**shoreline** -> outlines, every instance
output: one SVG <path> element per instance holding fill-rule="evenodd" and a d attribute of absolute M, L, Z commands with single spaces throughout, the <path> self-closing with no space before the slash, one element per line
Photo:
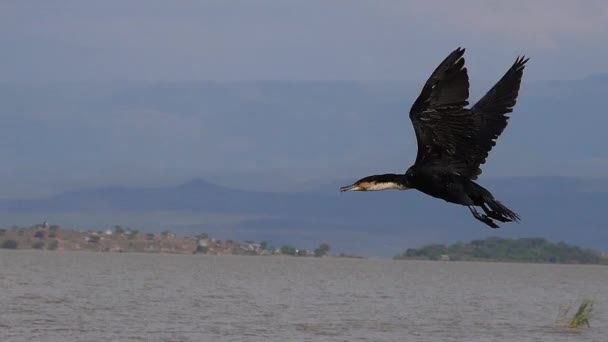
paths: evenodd
<path fill-rule="evenodd" d="M 141 252 L 137 251 L 115 252 L 110 252 L 87 250 L 42 250 L 30 248 L 28 249 L 0 249 L 0 253 L 37 253 L 65 255 L 82 253 L 87 254 L 138 256 L 148 256 L 153 255 L 165 257 L 181 256 L 185 257 L 194 256 L 198 258 L 236 258 L 273 259 L 296 260 L 317 260 L 322 263 L 322 260 L 361 261 L 365 262 L 369 261 L 374 262 L 378 261 L 396 263 L 422 263 L 451 265 L 474 264 L 524 265 L 547 266 L 562 266 L 579 267 L 583 266 L 590 267 L 604 267 L 608 265 L 597 263 L 550 263 L 495 260 L 453 260 L 449 261 L 443 260 L 413 259 L 396 259 L 389 257 L 362 257 L 354 258 L 329 255 L 317 258 L 305 258 L 288 255 L 246 255 L 224 254 L 193 254 L 181 253 L 159 252 Z"/>

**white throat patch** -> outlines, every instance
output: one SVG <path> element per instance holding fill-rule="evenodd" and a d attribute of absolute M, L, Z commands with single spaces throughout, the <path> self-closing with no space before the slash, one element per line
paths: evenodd
<path fill-rule="evenodd" d="M 370 183 L 366 184 L 366 190 L 369 191 L 374 191 L 393 190 L 406 190 L 408 189 L 404 186 L 400 184 L 392 182 L 385 182 L 381 183 Z"/>

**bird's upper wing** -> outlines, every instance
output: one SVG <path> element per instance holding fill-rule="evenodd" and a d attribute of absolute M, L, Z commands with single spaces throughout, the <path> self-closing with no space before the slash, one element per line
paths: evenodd
<path fill-rule="evenodd" d="M 464 174 L 472 179 L 476 179 L 481 172 L 480 165 L 484 164 L 489 153 L 496 143 L 496 140 L 506 127 L 509 118 L 506 114 L 511 113 L 516 103 L 525 66 L 528 59 L 522 56 L 517 58 L 513 65 L 505 74 L 470 110 L 476 124 L 473 138 L 469 143 L 475 144 L 474 153 L 466 158 L 468 166 L 468 173 Z"/>
<path fill-rule="evenodd" d="M 466 78 L 466 70 L 463 66 L 465 62 L 450 61 L 450 57 L 459 50 L 456 50 L 437 68 L 423 89 L 422 93 L 412 108 L 410 116 L 416 132 L 418 143 L 418 153 L 416 164 L 445 167 L 451 171 L 475 180 L 481 172 L 480 165 L 484 163 L 490 151 L 495 144 L 498 137 L 506 127 L 508 118 L 505 114 L 510 113 L 516 101 L 524 68 L 527 59 L 519 58 L 507 72 L 482 99 L 469 110 L 462 107 L 467 104 L 466 98 L 457 105 L 448 106 L 433 104 L 433 102 L 420 100 L 429 84 L 434 79 L 445 80 L 436 82 L 436 87 L 449 80 L 451 85 L 442 87 L 453 88 L 457 87 L 468 88 L 468 82 L 455 82 L 459 79 L 451 75 L 463 72 Z M 452 63 L 442 69 L 444 76 L 436 76 L 437 71 L 441 69 L 445 62 Z M 425 106 L 416 106 L 418 102 L 430 104 Z M 468 96 L 468 89 L 464 91 Z"/>
<path fill-rule="evenodd" d="M 462 120 L 468 115 L 464 108 L 468 104 L 469 86 L 467 71 L 464 65 L 464 49 L 458 48 L 452 52 L 439 64 L 425 84 L 420 94 L 412 106 L 410 116 L 417 138 L 418 151 L 415 165 L 428 165 L 442 158 L 453 156 L 457 152 L 455 144 L 460 140 L 457 135 L 466 134 L 467 128 L 466 121 Z"/>

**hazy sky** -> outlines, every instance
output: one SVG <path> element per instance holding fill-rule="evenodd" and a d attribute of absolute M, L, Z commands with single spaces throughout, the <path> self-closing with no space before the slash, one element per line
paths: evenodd
<path fill-rule="evenodd" d="M 263 0 L 171 1 L 167 0 L 41 1 L 5 0 L 0 1 L 0 176 L 0 197 L 40 195 L 90 185 L 175 183 L 197 177 L 259 189 L 291 189 L 293 181 L 328 179 L 358 177 L 367 172 L 403 171 L 415 157 L 415 138 L 406 114 L 423 81 L 449 52 L 459 46 L 465 47 L 473 101 L 506 71 L 520 53 L 531 57 L 523 81 L 583 79 L 590 75 L 608 72 L 608 0 L 529 0 L 397 1 Z M 514 118 L 484 169 L 484 177 L 551 175 L 602 177 L 608 172 L 608 158 L 603 137 L 608 118 L 603 112 L 608 89 L 586 81 L 541 83 L 523 88 Z M 218 87 L 178 81 L 236 81 L 241 80 L 408 80 L 395 87 L 357 88 L 351 82 L 292 87 L 286 82 L 279 87 L 222 83 Z M 56 81 L 110 81 L 114 81 L 56 85 Z"/>
<path fill-rule="evenodd" d="M 599 72 L 607 72 L 608 48 L 608 1 L 541 0 L 389 1 L 268 0 L 214 1 L 107 0 L 101 1 L 0 1 L 0 81 L 17 82 L 41 82 L 61 80 L 173 80 L 343 79 L 368 80 L 404 79 L 417 80 L 427 77 L 430 66 L 456 46 L 466 46 L 472 78 L 491 79 L 520 53 L 532 56 L 534 64 L 527 75 L 527 79 L 575 79 Z"/>

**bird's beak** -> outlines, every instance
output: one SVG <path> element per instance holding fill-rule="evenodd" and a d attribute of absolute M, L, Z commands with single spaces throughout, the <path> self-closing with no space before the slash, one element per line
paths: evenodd
<path fill-rule="evenodd" d="M 345 186 L 340 188 L 341 193 L 342 192 L 351 191 L 361 191 L 365 190 L 360 186 L 355 184 L 347 186 Z"/>

